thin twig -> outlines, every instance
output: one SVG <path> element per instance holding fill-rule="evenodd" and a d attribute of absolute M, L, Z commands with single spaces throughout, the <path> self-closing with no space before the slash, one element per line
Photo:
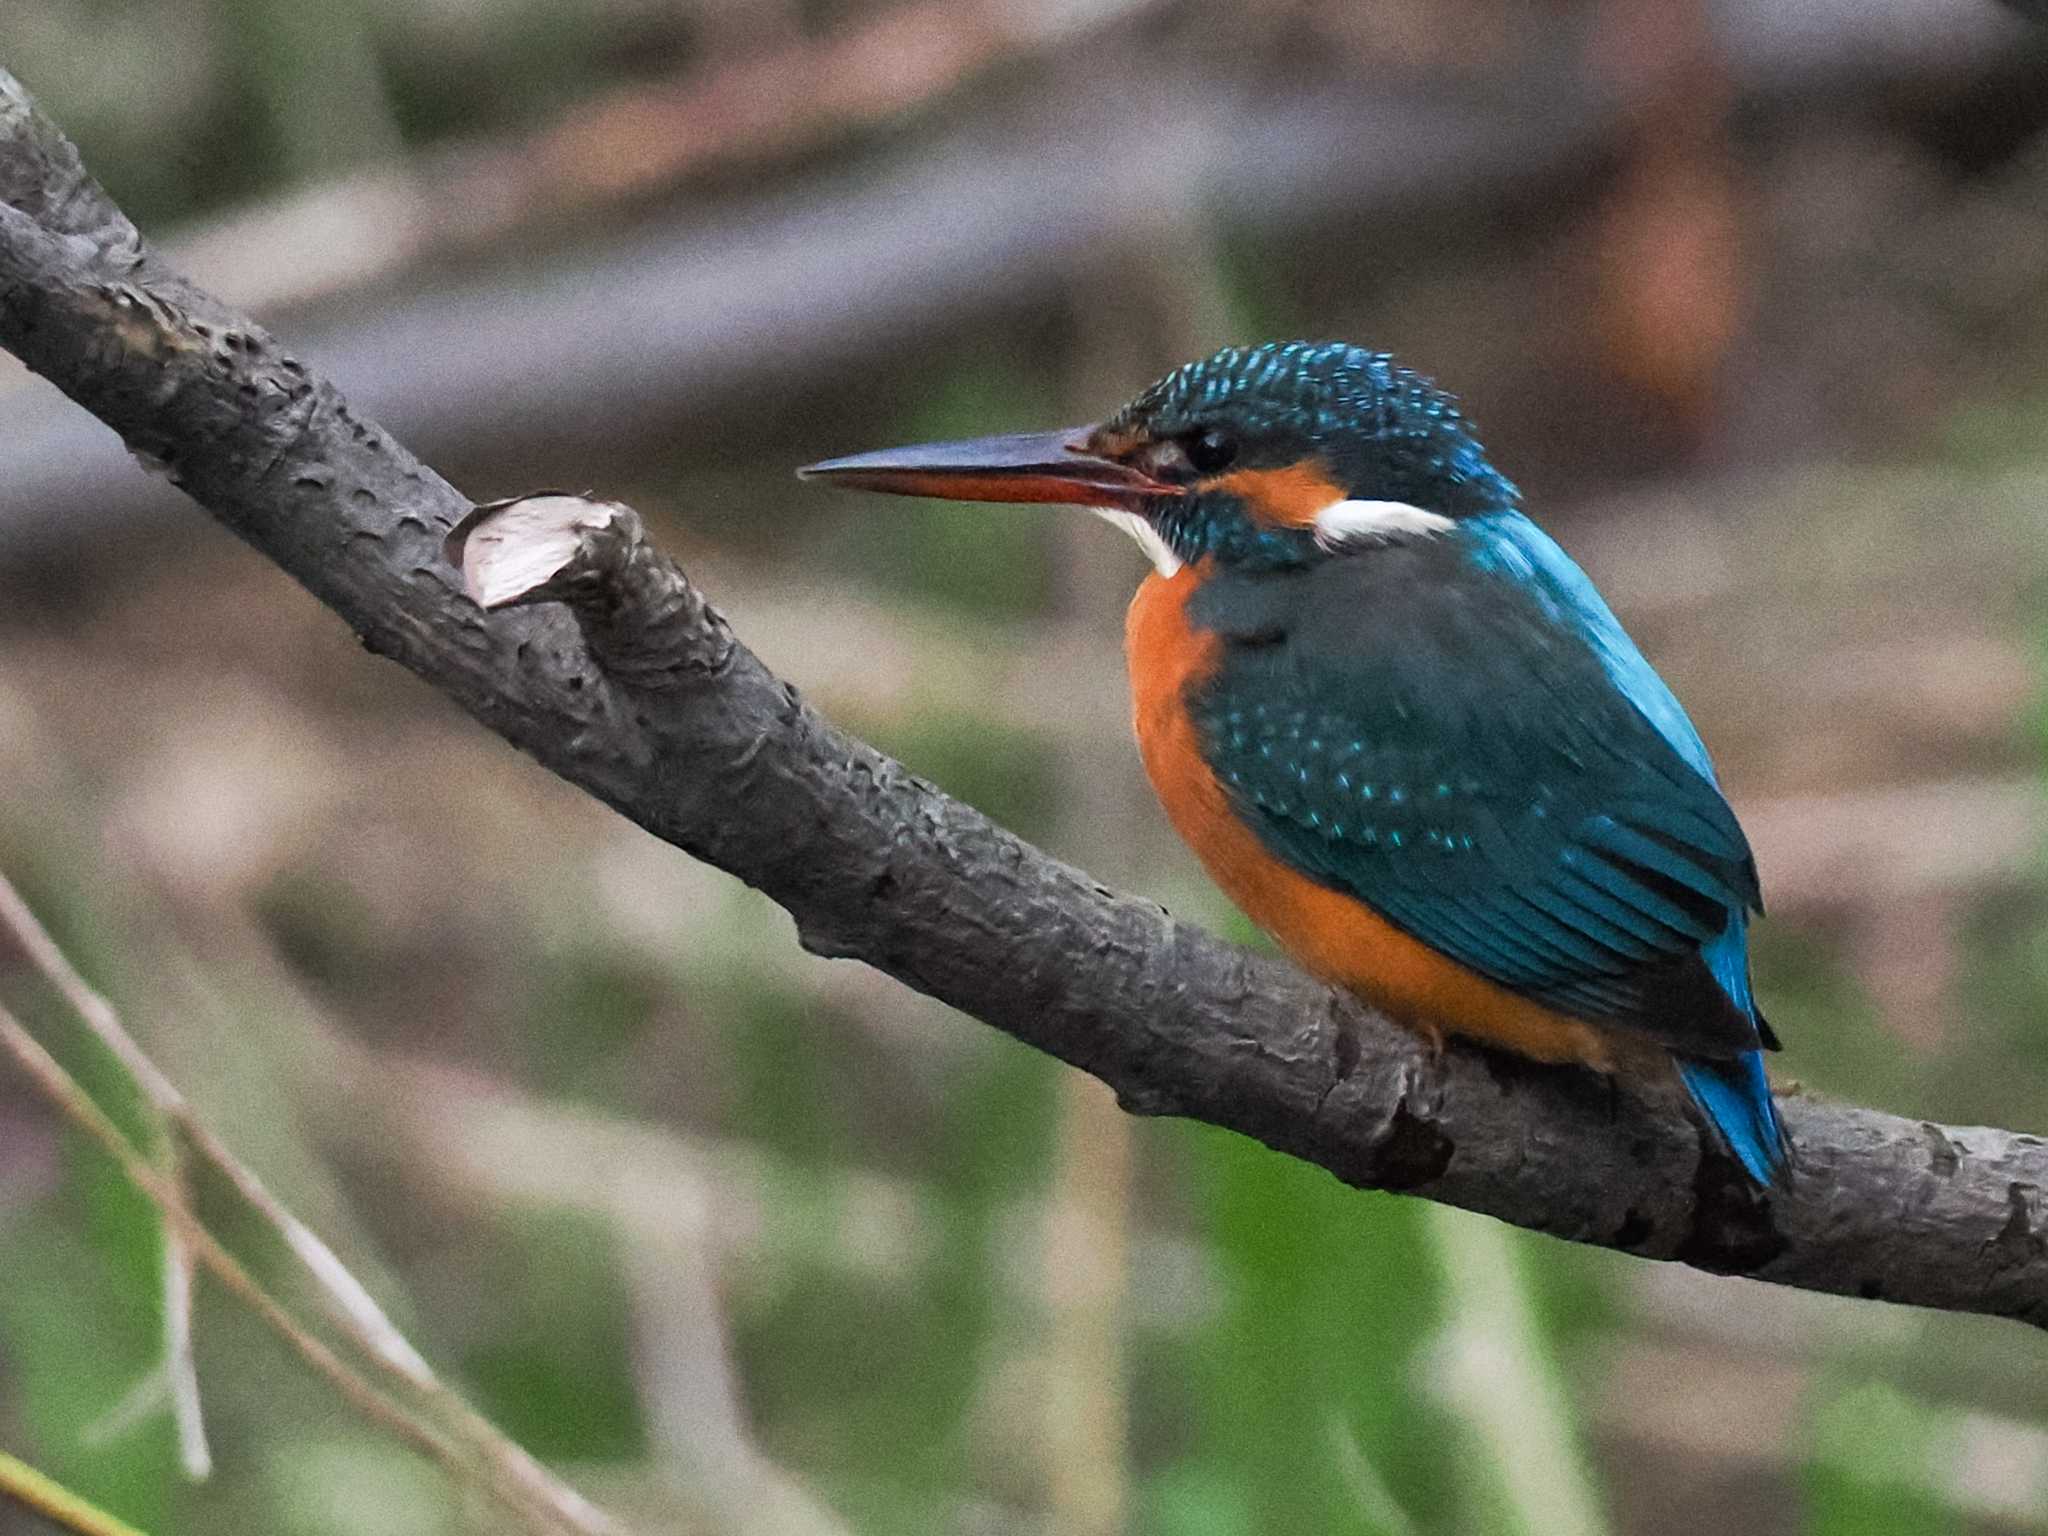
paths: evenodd
<path fill-rule="evenodd" d="M 178 1089 L 126 1029 L 112 1003 L 85 980 L 10 881 L 0 873 L 0 928 L 5 930 L 139 1086 L 150 1106 L 204 1159 L 225 1175 L 250 1206 L 268 1222 L 315 1280 L 337 1319 L 372 1359 L 399 1372 L 411 1386 L 424 1388 L 436 1385 L 432 1370 L 327 1245 L 284 1206 L 253 1173 L 220 1142 Z"/>
<path fill-rule="evenodd" d="M 54 1524 L 79 1536 L 144 1536 L 138 1529 L 79 1497 L 41 1472 L 5 1452 L 0 1452 L 0 1493 Z"/>
<path fill-rule="evenodd" d="M 55 987 L 103 1045 L 112 1052 L 153 1109 L 167 1118 L 174 1118 L 186 1107 L 182 1094 L 124 1029 L 111 1003 L 78 972 L 11 882 L 0 874 L 0 925 L 13 936 L 31 962 Z"/>
<path fill-rule="evenodd" d="M 461 1464 L 452 1446 L 418 1423 L 355 1372 L 323 1342 L 306 1332 L 280 1303 L 204 1227 L 186 1204 L 182 1191 L 146 1158 L 62 1065 L 29 1032 L 9 1010 L 0 1005 L 0 1048 L 12 1056 L 58 1109 L 113 1157 L 126 1177 L 155 1205 L 165 1222 L 178 1230 L 198 1260 L 361 1410 L 452 1466 Z"/>
<path fill-rule="evenodd" d="M 555 1509 L 539 1503 L 524 1485 L 477 1474 L 475 1459 L 443 1432 L 424 1422 L 363 1377 L 324 1342 L 307 1331 L 196 1218 L 177 1183 L 166 1176 L 132 1143 L 68 1072 L 7 1009 L 0 1007 L 0 1044 L 65 1115 L 112 1156 L 130 1181 L 155 1204 L 164 1221 L 187 1242 L 195 1258 L 358 1410 L 468 1482 L 477 1483 L 536 1531 L 610 1532 L 610 1523 L 569 1522 Z"/>
<path fill-rule="evenodd" d="M 166 1223 L 163 1233 L 163 1298 L 165 1341 L 164 1376 L 183 1469 L 193 1481 L 203 1481 L 211 1475 L 213 1462 L 204 1421 L 203 1407 L 194 1353 L 192 1314 L 194 1290 L 194 1257 L 189 1243 L 180 1231 Z"/>
<path fill-rule="evenodd" d="M 110 1003 L 86 982 L 10 882 L 0 874 L 0 929 L 10 933 L 36 968 L 48 978 L 101 1043 L 115 1056 L 157 1117 L 172 1133 L 190 1111 L 185 1099 L 123 1029 Z M 167 1225 L 164 1232 L 163 1297 L 165 1345 L 164 1380 L 177 1433 L 181 1464 L 189 1477 L 204 1481 L 212 1467 L 193 1352 L 191 1318 L 193 1260 L 187 1241 L 175 1227 Z M 166 1176 L 182 1187 L 185 1167 L 174 1133 L 166 1150 Z"/>
<path fill-rule="evenodd" d="M 311 1279 L 337 1325 L 370 1360 L 443 1414 L 473 1457 L 496 1469 L 532 1502 L 578 1532 L 604 1532 L 615 1529 L 611 1519 L 551 1473 L 446 1385 L 326 1242 L 283 1204 L 253 1171 L 226 1147 L 184 1096 L 127 1031 L 113 1005 L 78 972 L 14 886 L 0 874 L 0 924 L 139 1084 L 150 1103 L 203 1159 L 225 1176 L 250 1207 L 275 1231 Z M 171 1383 L 175 1403 L 179 1384 L 173 1361 Z"/>

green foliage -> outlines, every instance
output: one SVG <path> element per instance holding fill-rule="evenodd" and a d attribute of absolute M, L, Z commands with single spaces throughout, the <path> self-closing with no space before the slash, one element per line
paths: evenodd
<path fill-rule="evenodd" d="M 277 1521 L 278 1536 L 449 1536 L 473 1528 L 460 1520 L 457 1502 L 436 1469 L 364 1429 L 295 1441 L 269 1465 L 266 1489 L 269 1513 L 257 1517 Z M 252 1529 L 223 1521 L 213 1528 L 220 1530 Z"/>
<path fill-rule="evenodd" d="M 1002 1217 L 1044 1184 L 1057 1114 L 1056 1069 L 1049 1060 L 1014 1043 L 997 1040 L 947 1098 L 922 1213 L 928 1238 L 900 1258 L 909 1267 L 862 1274 L 821 1267 L 793 1275 L 773 1290 L 735 1297 L 735 1345 L 755 1419 L 769 1448 L 822 1481 L 839 1503 L 869 1511 L 875 1530 L 891 1529 L 976 1482 L 968 1422 L 1006 1311 L 1019 1305 L 1015 1294 L 1000 1294 Z M 822 1224 L 832 1220 L 831 1204 L 810 1204 Z"/>
<path fill-rule="evenodd" d="M 1811 1425 L 1812 1451 L 1805 1471 L 1806 1536 L 1944 1536 L 1957 1529 L 1956 1513 L 1927 1490 L 1928 1475 L 1937 1464 L 1935 1452 L 1945 1438 L 1943 1416 L 1880 1382 L 1825 1381 L 1815 1393 Z"/>
<path fill-rule="evenodd" d="M 502 1224 L 487 1252 L 469 1256 L 477 1271 L 474 1287 L 489 1311 L 489 1328 L 464 1354 L 462 1367 L 487 1415 L 540 1458 L 623 1461 L 645 1453 L 645 1440 L 631 1366 L 630 1299 L 619 1274 L 610 1225 L 585 1213 L 559 1212 L 519 1215 Z"/>
<path fill-rule="evenodd" d="M 0 1339 L 22 1384 L 22 1403 L 39 1459 L 58 1480 L 113 1513 L 149 1528 L 162 1518 L 176 1465 L 174 1440 L 165 1414 L 145 1415 L 130 1424 L 117 1411 L 162 1359 L 164 1245 L 155 1211 L 98 1143 L 68 1128 L 62 1136 L 61 1181 L 52 1193 L 21 1208 L 0 1240 L 0 1295 L 10 1299 L 0 1318 Z M 15 1001 L 15 1011 L 136 1145 L 152 1150 L 159 1138 L 138 1090 L 119 1063 L 49 991 L 39 990 Z M 61 882 L 28 876 L 22 886 L 76 964 L 98 976 L 111 945 L 82 903 Z"/>
<path fill-rule="evenodd" d="M 2048 1036 L 2040 1024 L 2048 1008 L 2048 929 L 2034 912 L 1986 909 L 1965 927 L 1955 1010 L 1970 1023 L 1967 1035 L 1950 1051 L 1924 1067 L 1914 1104 L 1939 1119 L 1994 1124 L 2036 1133 L 2048 1131 Z"/>
<path fill-rule="evenodd" d="M 254 913 L 281 952 L 301 974 L 323 987 L 342 995 L 370 983 L 387 960 L 371 909 L 361 893 L 346 882 L 299 870 L 288 870 L 263 886 L 254 899 Z"/>
<path fill-rule="evenodd" d="M 530 1014 L 518 1037 L 526 1052 L 531 1080 L 553 1093 L 576 1097 L 616 1098 L 623 1086 L 613 1080 L 630 1066 L 629 1049 L 658 1023 L 675 990 L 675 976 L 638 951 L 594 939 L 569 945 L 536 961 Z"/>
<path fill-rule="evenodd" d="M 591 0 L 518 0 L 500 7 L 486 57 L 477 59 L 471 79 L 450 70 L 446 49 L 419 48 L 417 36 L 403 29 L 385 29 L 378 38 L 377 57 L 395 118 L 409 143 L 424 144 L 456 136 L 489 136 L 545 121 L 604 86 L 616 72 L 606 54 L 610 33 Z"/>
<path fill-rule="evenodd" d="M 835 1067 L 834 1052 L 845 1031 L 835 1027 L 832 1011 L 811 998 L 767 979 L 751 994 L 725 999 L 730 1020 L 725 1037 L 731 1084 L 725 1097 L 724 1123 L 728 1136 L 778 1154 L 805 1169 L 823 1169 L 845 1147 L 851 1095 L 847 1076 Z"/>
<path fill-rule="evenodd" d="M 1058 761 L 1053 746 L 1038 732 L 1007 727 L 981 716 L 925 711 L 912 719 L 875 723 L 862 733 L 888 754 L 1006 828 L 1028 838 L 1042 836 L 1058 810 Z"/>
<path fill-rule="evenodd" d="M 1307 1531 L 1394 1536 L 1393 1528 L 1375 1519 L 1344 1463 L 1352 1444 L 1404 1510 L 1443 1510 L 1456 1485 L 1456 1470 L 1439 1453 L 1450 1427 L 1417 1371 L 1416 1352 L 1442 1322 L 1440 1293 L 1421 1206 L 1348 1189 L 1327 1174 L 1219 1130 L 1190 1126 L 1180 1135 L 1199 1193 L 1202 1232 L 1216 1254 L 1219 1312 L 1182 1359 L 1193 1394 L 1187 1463 L 1159 1481 L 1151 1495 L 1165 1532 Z M 1213 1504 L 1199 1495 L 1230 1490 Z"/>
<path fill-rule="evenodd" d="M 1778 1034 L 1789 1043 L 1784 1058 L 1770 1063 L 1775 1072 L 1784 1073 L 1787 1061 L 1819 1090 L 1879 1105 L 1918 1103 L 1915 1092 L 1918 1064 L 1888 1044 L 1876 1008 L 1847 965 L 1838 946 L 1826 943 L 1820 936 L 1767 922 L 1754 929 L 1752 952 L 1758 994 Z"/>
<path fill-rule="evenodd" d="M 161 1311 L 155 1271 L 162 1258 L 157 1224 L 98 1148 L 67 1137 L 65 1190 L 13 1215 L 0 1235 L 0 1295 L 6 1298 L 0 1333 L 20 1412 L 37 1460 L 51 1475 L 91 1502 L 153 1533 L 163 1524 L 177 1476 L 174 1434 L 167 1415 L 159 1411 L 128 1422 L 116 1413 L 162 1357 Z M 93 1208 L 89 1236 L 77 1222 L 80 1202 Z"/>
<path fill-rule="evenodd" d="M 827 563 L 879 588 L 982 617 L 1024 617 L 1042 612 L 1052 596 L 1053 568 L 1048 522 L 1052 509 L 959 504 L 940 500 L 904 499 L 866 508 L 842 521 L 826 539 L 823 555 Z M 904 444 L 1059 424 L 1057 407 L 1035 375 L 1027 374 L 984 351 L 934 366 L 924 403 L 905 417 L 899 436 Z"/>

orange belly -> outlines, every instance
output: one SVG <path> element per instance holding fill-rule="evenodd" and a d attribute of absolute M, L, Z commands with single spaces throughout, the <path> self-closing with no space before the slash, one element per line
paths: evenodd
<path fill-rule="evenodd" d="M 1227 896 L 1313 975 L 1348 989 L 1434 1039 L 1447 1032 L 1470 1036 L 1545 1062 L 1582 1062 L 1605 1072 L 1612 1064 L 1608 1040 L 1594 1027 L 1515 995 L 1409 936 L 1354 898 L 1301 875 L 1271 854 L 1234 811 L 1202 756 L 1186 702 L 1189 689 L 1211 675 L 1221 655 L 1218 638 L 1187 623 L 1184 604 L 1207 574 L 1197 566 L 1184 568 L 1169 579 L 1149 573 L 1128 610 L 1126 641 L 1137 737 L 1148 776 L 1174 826 Z"/>

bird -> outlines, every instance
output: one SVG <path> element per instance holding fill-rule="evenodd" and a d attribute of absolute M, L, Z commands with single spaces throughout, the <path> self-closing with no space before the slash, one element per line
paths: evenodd
<path fill-rule="evenodd" d="M 1755 1000 L 1748 927 L 1763 905 L 1755 860 L 1695 725 L 1581 568 L 1529 515 L 1453 397 L 1385 353 L 1341 342 L 1290 341 L 1224 349 L 1170 372 L 1101 421 L 1083 427 L 882 450 L 810 464 L 799 476 L 852 488 L 963 501 L 1079 505 L 1131 535 L 1151 562 L 1127 612 L 1126 654 L 1140 758 L 1170 821 L 1225 895 L 1311 974 L 1357 995 L 1442 1049 L 1445 1035 L 1610 1075 L 1668 1061 L 1721 1148 L 1761 1192 L 1787 1177 L 1791 1153 L 1761 1058 L 1780 1044 Z"/>

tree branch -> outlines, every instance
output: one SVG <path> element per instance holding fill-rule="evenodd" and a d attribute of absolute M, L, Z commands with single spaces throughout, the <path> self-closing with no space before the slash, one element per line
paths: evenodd
<path fill-rule="evenodd" d="M 758 661 L 625 511 L 556 497 L 553 555 L 491 595 L 565 598 L 488 615 L 463 593 L 441 547 L 471 506 L 261 331 L 160 266 L 9 77 L 0 77 L 0 339 L 347 620 L 371 650 L 402 662 L 516 745 L 667 841 L 750 882 L 788 908 L 807 949 L 862 960 L 1100 1078 L 1136 1113 L 1185 1115 L 1245 1133 L 1360 1186 L 1405 1190 L 1570 1239 L 1792 1286 L 2048 1322 L 2048 1149 L 2039 1138 L 1983 1128 L 1951 1128 L 1794 1096 L 1783 1107 L 1800 1166 L 1792 1186 L 1759 1200 L 1701 1146 L 1667 1089 L 1524 1065 L 1461 1046 L 1432 1059 L 1411 1035 L 1279 961 L 1236 949 L 1048 858 L 825 721 Z"/>

